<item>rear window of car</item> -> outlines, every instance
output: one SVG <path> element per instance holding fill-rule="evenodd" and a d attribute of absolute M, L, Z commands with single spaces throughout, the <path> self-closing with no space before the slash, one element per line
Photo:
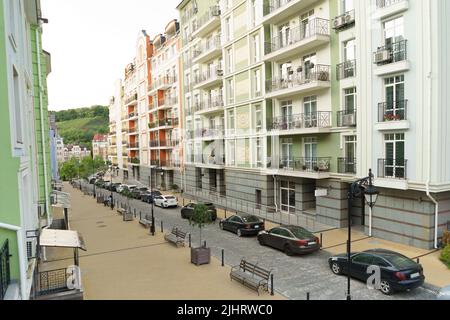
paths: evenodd
<path fill-rule="evenodd" d="M 384 254 L 380 256 L 382 256 L 388 261 L 395 267 L 401 270 L 402 269 L 406 269 L 416 267 L 416 263 L 412 260 L 405 256 L 398 254 Z"/>
<path fill-rule="evenodd" d="M 251 223 L 256 222 L 260 222 L 259 218 L 255 216 L 243 216 L 242 219 L 244 222 Z"/>
<path fill-rule="evenodd" d="M 309 238 L 313 238 L 315 237 L 312 233 L 305 229 L 300 227 L 291 227 L 287 229 L 290 230 L 296 238 L 303 239 Z"/>
<path fill-rule="evenodd" d="M 175 199 L 175 197 L 171 196 L 167 196 L 164 198 L 172 200 L 173 199 Z"/>

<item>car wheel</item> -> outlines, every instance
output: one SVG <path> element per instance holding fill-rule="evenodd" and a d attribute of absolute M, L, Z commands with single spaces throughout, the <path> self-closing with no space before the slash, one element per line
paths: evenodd
<path fill-rule="evenodd" d="M 241 229 L 238 229 L 237 231 L 237 235 L 238 237 L 242 237 L 242 233 Z"/>
<path fill-rule="evenodd" d="M 340 265 L 336 262 L 333 262 L 331 266 L 331 269 L 333 273 L 337 275 L 341 275 L 342 273 Z"/>
<path fill-rule="evenodd" d="M 284 248 L 284 251 L 287 256 L 293 256 L 293 252 L 291 248 L 287 243 Z"/>
<path fill-rule="evenodd" d="M 393 292 L 392 288 L 390 284 L 387 280 L 382 280 L 380 284 L 380 290 L 383 294 L 387 295 L 391 295 Z"/>
<path fill-rule="evenodd" d="M 258 241 L 261 246 L 266 246 L 266 244 L 264 240 L 262 239 L 264 238 L 259 238 Z"/>

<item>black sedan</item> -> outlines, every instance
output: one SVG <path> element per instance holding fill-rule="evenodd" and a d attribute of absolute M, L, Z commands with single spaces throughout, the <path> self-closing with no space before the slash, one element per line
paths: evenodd
<path fill-rule="evenodd" d="M 304 228 L 297 226 L 280 226 L 267 231 L 263 231 L 258 234 L 258 240 L 261 245 L 268 246 L 284 251 L 289 256 L 296 254 L 301 255 L 311 253 L 320 250 L 320 241 L 316 236 Z"/>
<path fill-rule="evenodd" d="M 382 249 L 375 249 L 357 253 L 352 253 L 351 256 L 350 276 L 366 282 L 371 274 L 368 274 L 368 268 L 371 266 L 379 266 L 381 273 L 380 291 L 385 294 L 390 295 L 397 291 L 404 291 L 414 289 L 423 285 L 425 279 L 422 266 L 411 259 L 399 253 Z M 329 258 L 329 264 L 333 273 L 338 275 L 343 274 L 348 274 L 348 263 L 347 254 L 341 254 Z"/>
<path fill-rule="evenodd" d="M 240 237 L 246 235 L 256 235 L 265 228 L 264 223 L 262 220 L 255 216 L 246 214 L 238 214 L 240 215 L 235 215 L 221 221 L 219 225 L 222 230 L 230 231 L 236 233 Z"/>
<path fill-rule="evenodd" d="M 144 202 L 149 203 L 153 203 L 153 199 L 158 196 L 160 196 L 162 195 L 161 192 L 157 191 L 153 191 L 151 192 L 146 192 L 141 195 L 141 200 Z"/>
<path fill-rule="evenodd" d="M 192 217 L 196 204 L 192 203 L 187 204 L 189 205 L 184 206 L 181 210 L 181 217 L 184 219 L 189 219 Z M 212 221 L 216 221 L 217 219 L 217 211 L 213 204 L 211 203 L 204 203 L 204 204 L 208 209 L 208 210 L 211 214 Z"/>

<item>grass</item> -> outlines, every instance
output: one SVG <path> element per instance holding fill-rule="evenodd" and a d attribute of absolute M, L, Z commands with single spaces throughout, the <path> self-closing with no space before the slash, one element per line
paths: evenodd
<path fill-rule="evenodd" d="M 108 134 L 108 119 L 100 117 L 96 117 L 94 118 L 83 118 L 66 121 L 57 123 L 60 135 L 64 138 L 64 144 L 70 144 L 79 143 L 90 147 L 93 136 L 98 133 L 103 134 Z"/>

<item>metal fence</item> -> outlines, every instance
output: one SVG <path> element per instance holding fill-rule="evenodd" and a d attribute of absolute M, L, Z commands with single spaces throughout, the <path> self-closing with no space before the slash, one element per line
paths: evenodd
<path fill-rule="evenodd" d="M 35 291 L 37 296 L 40 296 L 62 292 L 69 290 L 67 284 L 70 277 L 74 278 L 73 277 L 73 272 L 68 274 L 68 269 L 58 269 L 56 270 L 46 271 L 38 273 L 35 285 Z"/>
<path fill-rule="evenodd" d="M 7 239 L 4 243 L 0 249 L 0 300 L 3 300 L 5 296 L 8 287 L 10 283 L 10 261 L 9 244 L 9 240 Z"/>

